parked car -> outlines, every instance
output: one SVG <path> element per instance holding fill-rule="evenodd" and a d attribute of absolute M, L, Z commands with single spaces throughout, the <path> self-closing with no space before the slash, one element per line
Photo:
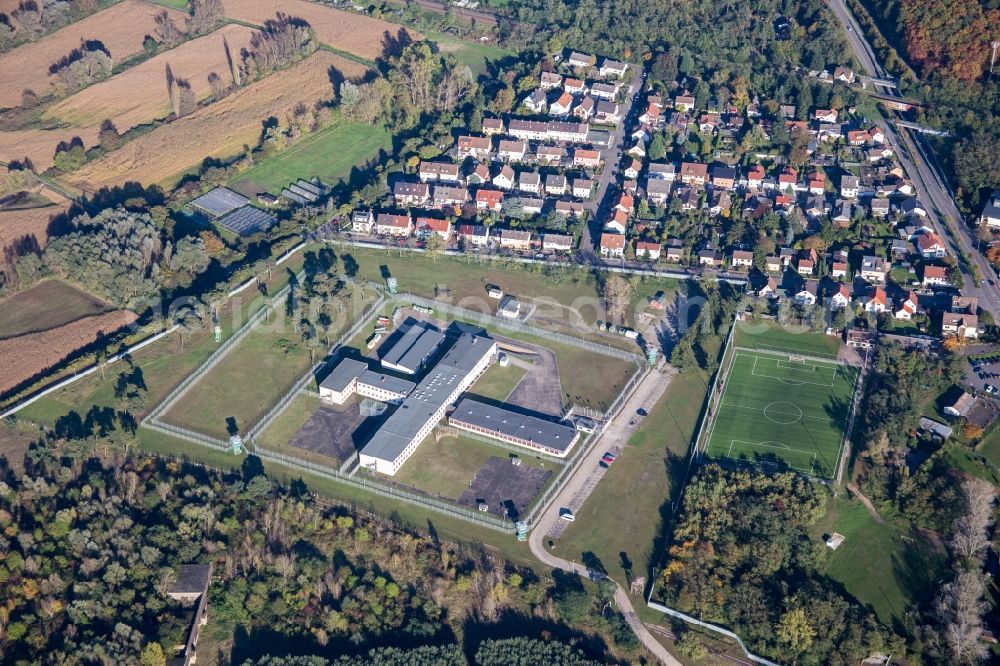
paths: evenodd
<path fill-rule="evenodd" d="M 561 508 L 560 511 L 560 518 L 566 521 L 571 522 L 575 521 L 575 516 L 571 510 L 567 508 Z"/>

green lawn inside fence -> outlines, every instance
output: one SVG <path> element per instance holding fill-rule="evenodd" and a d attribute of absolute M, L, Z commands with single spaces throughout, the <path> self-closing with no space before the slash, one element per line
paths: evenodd
<path fill-rule="evenodd" d="M 512 363 L 505 367 L 497 363 L 486 370 L 482 377 L 469 389 L 469 393 L 475 394 L 482 397 L 498 400 L 505 400 L 527 373 L 527 370 Z"/>
<path fill-rule="evenodd" d="M 836 471 L 850 409 L 857 371 L 850 366 L 811 360 L 799 361 L 786 357 L 737 351 L 730 371 L 717 388 L 723 392 L 710 431 L 705 451 L 709 457 L 792 469 L 813 476 L 830 479 Z"/>
<path fill-rule="evenodd" d="M 783 326 L 776 321 L 768 320 L 745 321 L 737 321 L 735 326 L 734 341 L 737 346 L 758 350 L 767 350 L 795 354 L 831 358 L 836 358 L 841 345 L 841 337 L 812 332 L 803 327 Z"/>

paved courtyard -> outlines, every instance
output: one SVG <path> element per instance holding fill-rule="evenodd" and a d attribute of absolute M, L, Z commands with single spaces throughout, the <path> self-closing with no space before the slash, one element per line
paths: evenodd
<path fill-rule="evenodd" d="M 365 417 L 361 413 L 357 399 L 343 406 L 321 405 L 317 410 L 293 437 L 289 443 L 292 446 L 326 456 L 341 461 L 345 460 L 364 444 L 388 415 L 391 410 L 380 416 Z"/>
<path fill-rule="evenodd" d="M 509 458 L 494 457 L 488 459 L 484 467 L 480 469 L 458 501 L 461 504 L 475 508 L 481 501 L 489 504 L 489 513 L 503 515 L 503 508 L 507 508 L 509 513 L 513 508 L 512 520 L 524 514 L 534 499 L 541 491 L 554 472 L 550 469 L 541 469 L 524 465 L 514 466 Z"/>

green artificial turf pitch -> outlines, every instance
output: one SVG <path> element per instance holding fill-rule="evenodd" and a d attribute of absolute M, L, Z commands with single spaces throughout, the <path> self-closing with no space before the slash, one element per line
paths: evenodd
<path fill-rule="evenodd" d="M 721 386 L 722 398 L 714 418 L 705 452 L 711 458 L 748 462 L 795 470 L 812 476 L 831 479 L 835 473 L 847 424 L 857 371 L 851 366 L 786 356 L 737 352 L 731 369 Z"/>

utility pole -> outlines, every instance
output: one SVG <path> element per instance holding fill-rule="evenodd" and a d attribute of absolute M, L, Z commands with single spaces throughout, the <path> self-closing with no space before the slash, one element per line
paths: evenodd
<path fill-rule="evenodd" d="M 992 76 L 994 66 L 996 58 L 998 48 L 1000 48 L 1000 40 L 994 40 L 991 42 L 992 52 L 991 59 L 990 76 Z"/>

